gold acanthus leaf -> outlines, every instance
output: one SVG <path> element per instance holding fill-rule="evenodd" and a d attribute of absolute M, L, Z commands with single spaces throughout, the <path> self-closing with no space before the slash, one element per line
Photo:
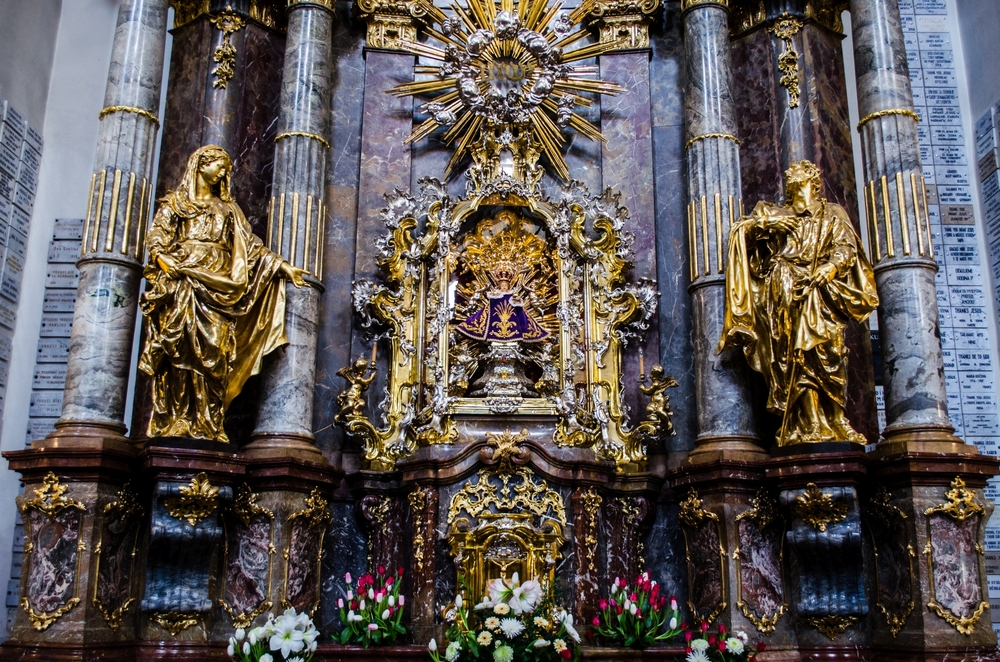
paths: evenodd
<path fill-rule="evenodd" d="M 848 512 L 847 504 L 840 502 L 834 502 L 832 495 L 823 492 L 813 483 L 808 483 L 804 493 L 796 497 L 794 509 L 796 514 L 808 524 L 820 532 L 825 532 L 828 526 L 845 520 Z"/>
<path fill-rule="evenodd" d="M 945 494 L 947 502 L 927 509 L 924 515 L 930 515 L 936 513 L 941 513 L 961 523 L 972 516 L 981 516 L 985 514 L 985 508 L 975 500 L 975 492 L 966 488 L 966 484 L 961 477 L 957 476 L 952 482 L 949 490 Z"/>
<path fill-rule="evenodd" d="M 180 496 L 170 497 L 164 500 L 164 505 L 170 516 L 176 519 L 185 520 L 193 526 L 206 519 L 214 512 L 218 505 L 219 493 L 219 488 L 211 485 L 205 472 L 201 472 L 194 477 L 189 485 L 179 487 Z"/>

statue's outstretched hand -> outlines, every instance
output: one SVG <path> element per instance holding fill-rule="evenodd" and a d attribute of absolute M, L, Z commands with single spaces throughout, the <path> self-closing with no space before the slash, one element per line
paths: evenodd
<path fill-rule="evenodd" d="M 302 269 L 296 267 L 287 262 L 284 262 L 281 267 L 280 272 L 287 278 L 297 287 L 303 287 L 307 284 L 302 276 L 307 273 Z"/>

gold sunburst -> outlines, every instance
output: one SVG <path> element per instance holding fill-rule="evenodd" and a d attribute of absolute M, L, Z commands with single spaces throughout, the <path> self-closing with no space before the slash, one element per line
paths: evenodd
<path fill-rule="evenodd" d="M 415 66 L 416 76 L 429 78 L 397 86 L 388 91 L 397 96 L 422 96 L 431 98 L 421 108 L 431 115 L 408 136 L 407 143 L 423 139 L 441 127 L 448 127 L 441 138 L 446 145 L 459 141 L 445 173 L 449 178 L 484 128 L 511 127 L 530 132 L 538 142 L 557 175 L 566 180 L 570 176 L 560 149 L 565 141 L 563 128 L 571 128 L 593 140 L 604 141 L 599 128 L 574 111 L 575 106 L 591 106 L 590 94 L 618 94 L 626 88 L 600 79 L 598 66 L 577 64 L 615 48 L 615 43 L 582 44 L 590 33 L 581 23 L 591 11 L 595 0 L 586 0 L 578 7 L 562 12 L 563 1 L 535 0 L 466 0 L 465 6 L 457 2 L 450 7 L 451 17 L 427 0 L 418 0 L 429 21 L 440 28 L 426 27 L 424 31 L 442 46 L 403 41 L 400 47 L 414 54 L 442 64 Z"/>

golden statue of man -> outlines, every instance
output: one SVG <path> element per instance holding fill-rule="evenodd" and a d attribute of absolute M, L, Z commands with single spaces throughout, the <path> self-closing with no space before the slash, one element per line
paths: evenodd
<path fill-rule="evenodd" d="M 149 437 L 186 437 L 228 442 L 223 426 L 226 409 L 241 390 L 247 379 L 260 371 L 263 356 L 288 342 L 285 333 L 285 279 L 304 287 L 303 272 L 263 246 L 230 193 L 232 161 L 221 147 L 211 145 L 200 148 L 190 157 L 180 186 L 162 198 L 147 238 L 149 261 L 143 274 L 149 283 L 139 305 L 146 320 L 146 338 L 137 368 L 152 378 L 152 414 L 148 427 Z"/>
<path fill-rule="evenodd" d="M 837 441 L 867 443 L 851 426 L 845 414 L 848 351 L 843 340 L 847 321 L 864 322 L 878 305 L 873 272 L 845 209 L 820 197 L 822 185 L 819 168 L 807 161 L 800 161 L 786 170 L 786 205 L 759 202 L 749 217 L 744 217 L 731 229 L 726 274 L 726 312 L 718 352 L 741 345 L 751 367 L 765 376 L 769 389 L 767 409 L 783 417 L 777 445 Z"/>

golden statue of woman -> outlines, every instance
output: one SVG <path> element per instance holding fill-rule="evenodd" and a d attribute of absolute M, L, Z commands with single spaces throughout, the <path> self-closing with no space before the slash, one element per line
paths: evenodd
<path fill-rule="evenodd" d="M 149 437 L 186 437 L 228 442 L 223 425 L 226 410 L 250 376 L 259 373 L 263 356 L 288 342 L 285 333 L 285 278 L 300 287 L 304 285 L 303 272 L 263 246 L 231 194 L 232 161 L 221 147 L 211 145 L 200 148 L 190 157 L 180 186 L 162 198 L 146 241 L 150 259 L 143 273 L 149 284 L 139 303 L 147 324 L 145 341 L 138 368 L 152 379 L 153 412 L 148 427 Z"/>
<path fill-rule="evenodd" d="M 786 205 L 759 202 L 750 216 L 742 219 L 730 230 L 729 261 L 726 270 L 726 312 L 718 352 L 741 345 L 751 367 L 765 376 L 769 389 L 767 408 L 783 417 L 777 445 L 835 441 L 866 442 L 851 426 L 845 414 L 848 351 L 843 340 L 847 321 L 864 322 L 878 305 L 873 272 L 845 209 L 820 197 L 822 185 L 819 168 L 807 161 L 799 161 L 786 171 Z"/>

